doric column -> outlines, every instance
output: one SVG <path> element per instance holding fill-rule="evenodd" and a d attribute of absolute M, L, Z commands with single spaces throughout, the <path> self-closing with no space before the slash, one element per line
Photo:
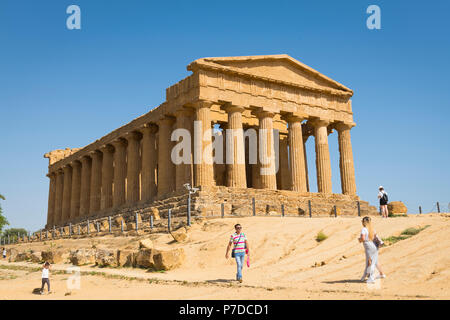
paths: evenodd
<path fill-rule="evenodd" d="M 247 188 L 245 161 L 245 146 L 242 123 L 242 113 L 245 109 L 238 106 L 228 105 L 223 108 L 228 114 L 228 126 L 226 130 L 226 142 L 226 158 L 227 180 L 227 186 L 232 187 L 243 188 Z"/>
<path fill-rule="evenodd" d="M 210 108 L 213 103 L 209 101 L 199 101 L 195 106 L 195 119 L 196 121 L 194 125 L 194 157 L 195 185 L 198 186 L 209 186 L 214 185 L 213 163 L 211 143 L 212 143 L 212 134 L 211 125 Z"/>
<path fill-rule="evenodd" d="M 103 210 L 112 207 L 113 203 L 113 195 L 112 193 L 113 187 L 114 165 L 113 167 L 114 153 L 114 147 L 108 144 L 104 146 L 99 150 L 103 153 L 102 164 L 102 173 L 101 192 L 100 209 Z"/>
<path fill-rule="evenodd" d="M 127 172 L 126 155 L 126 149 L 127 143 L 125 139 L 119 138 L 112 143 L 115 149 L 114 156 L 114 180 L 113 203 L 113 207 L 117 207 L 125 203 L 126 198 L 125 181 Z"/>
<path fill-rule="evenodd" d="M 88 215 L 90 211 L 89 212 L 90 204 L 90 198 L 91 176 L 91 169 L 92 161 L 89 156 L 84 156 L 81 160 L 82 167 L 81 168 L 81 182 L 80 201 L 80 205 L 79 216 L 84 217 Z"/>
<path fill-rule="evenodd" d="M 305 175 L 306 181 L 307 191 L 310 192 L 309 182 L 308 169 L 307 157 L 306 146 L 306 142 L 308 138 L 308 136 L 303 136 L 303 143 L 304 157 L 305 171 Z"/>
<path fill-rule="evenodd" d="M 291 172 L 289 166 L 289 154 L 288 150 L 289 140 L 288 136 L 280 135 L 280 143 L 279 162 L 280 160 L 279 170 L 277 173 L 277 185 L 279 189 L 284 190 L 291 190 Z"/>
<path fill-rule="evenodd" d="M 309 137 L 314 134 L 314 129 L 311 125 L 311 124 L 307 122 L 302 124 L 302 131 L 303 143 L 305 167 L 305 173 L 307 188 L 308 192 L 310 192 L 309 178 L 308 173 L 308 163 L 307 158 L 306 143 Z"/>
<path fill-rule="evenodd" d="M 274 113 L 262 111 L 257 113 L 259 120 L 259 141 L 260 179 L 260 184 L 262 189 L 268 189 L 275 190 L 277 189 L 276 180 L 275 152 L 274 146 L 273 129 L 273 119 Z"/>
<path fill-rule="evenodd" d="M 185 155 L 182 153 L 175 155 L 181 158 L 189 159 L 188 163 L 182 163 L 175 165 L 176 175 L 176 190 L 178 191 L 185 190 L 184 185 L 186 183 L 191 183 L 191 179 L 190 175 L 191 171 L 191 152 L 189 155 Z M 189 137 L 190 140 L 193 133 L 193 110 L 191 109 L 184 108 L 176 111 L 176 129 L 183 129 L 188 130 L 190 134 Z"/>
<path fill-rule="evenodd" d="M 342 192 L 344 194 L 352 195 L 356 195 L 356 191 L 355 174 L 351 141 L 350 132 L 353 125 L 351 124 L 339 123 L 334 126 L 338 132 L 338 137 L 340 157 L 340 163 L 339 161 Z"/>
<path fill-rule="evenodd" d="M 171 137 L 174 119 L 166 117 L 161 119 L 158 124 L 159 126 L 159 134 L 158 136 L 159 140 L 158 147 L 159 145 L 158 154 L 158 179 L 157 192 L 158 196 L 160 196 L 168 193 L 174 191 L 175 187 L 175 166 L 171 158 L 171 154 L 172 146 Z"/>
<path fill-rule="evenodd" d="M 305 166 L 305 160 L 304 147 L 302 133 L 301 121 L 304 120 L 303 118 L 294 116 L 290 116 L 287 120 L 288 120 L 289 138 L 289 151 L 291 179 L 292 183 L 291 190 L 302 193 L 307 192 L 307 188 Z"/>
<path fill-rule="evenodd" d="M 71 197 L 72 179 L 72 169 L 70 165 L 67 165 L 63 167 L 64 177 L 63 198 L 62 211 L 62 218 L 61 223 L 63 224 L 67 222 L 69 220 L 70 216 Z"/>
<path fill-rule="evenodd" d="M 98 212 L 100 209 L 101 190 L 102 174 L 102 154 L 99 150 L 95 150 L 90 153 L 92 160 L 91 178 L 90 195 L 90 207 L 89 212 L 92 213 Z"/>
<path fill-rule="evenodd" d="M 128 143 L 127 150 L 127 204 L 133 204 L 139 202 L 140 194 L 140 185 L 139 181 L 140 167 L 140 140 L 142 137 L 141 133 L 137 132 L 131 132 L 126 135 L 126 138 Z"/>
<path fill-rule="evenodd" d="M 64 170 L 60 169 L 56 171 L 56 182 L 55 203 L 55 216 L 54 223 L 55 225 L 59 225 L 61 223 L 62 219 L 62 212 L 63 196 L 64 180 L 64 176 L 63 171 Z"/>
<path fill-rule="evenodd" d="M 251 165 L 252 175 L 252 188 L 256 189 L 260 189 L 261 188 L 260 169 L 259 152 L 260 144 L 257 137 L 256 141 L 256 145 L 254 151 L 255 153 L 256 151 L 256 163 L 255 163 Z M 256 128 L 253 128 L 256 132 L 258 138 L 259 136 L 259 127 L 254 127 Z M 250 157 L 250 149 L 249 151 L 249 159 Z M 250 144 L 248 148 L 251 148 Z"/>
<path fill-rule="evenodd" d="M 150 202 L 156 194 L 156 181 L 155 177 L 157 161 L 156 137 L 155 133 L 157 132 L 157 125 L 150 124 L 145 126 L 140 130 L 143 135 L 142 142 L 142 159 L 141 182 L 141 200 L 144 202 Z"/>
<path fill-rule="evenodd" d="M 56 183 L 56 177 L 55 173 L 52 172 L 47 175 L 48 176 L 50 180 L 49 187 L 48 208 L 47 220 L 47 224 L 46 228 L 50 228 L 52 227 L 54 223 L 55 213 L 55 203 Z"/>
<path fill-rule="evenodd" d="M 73 219 L 79 216 L 80 206 L 81 181 L 81 163 L 78 161 L 74 161 L 71 163 L 72 169 L 72 181 L 71 200 L 70 215 L 70 219 Z"/>
<path fill-rule="evenodd" d="M 329 123 L 329 121 L 321 120 L 316 120 L 311 122 L 314 128 L 316 159 L 317 183 L 319 193 L 325 193 L 329 194 L 332 193 L 331 165 L 330 160 L 329 148 L 328 143 L 328 133 L 327 126 Z"/>

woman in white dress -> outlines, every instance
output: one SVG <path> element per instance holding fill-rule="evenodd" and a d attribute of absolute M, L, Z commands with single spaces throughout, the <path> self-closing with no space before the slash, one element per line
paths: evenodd
<path fill-rule="evenodd" d="M 366 277 L 369 276 L 367 283 L 373 283 L 375 280 L 374 276 L 375 266 L 380 273 L 380 278 L 386 278 L 382 271 L 381 266 L 378 262 L 378 249 L 373 240 L 377 237 L 372 225 L 370 217 L 367 216 L 362 219 L 362 223 L 363 227 L 358 241 L 363 243 L 365 251 L 366 260 L 366 264 L 363 276 L 362 275 L 361 281 L 365 281 Z"/>

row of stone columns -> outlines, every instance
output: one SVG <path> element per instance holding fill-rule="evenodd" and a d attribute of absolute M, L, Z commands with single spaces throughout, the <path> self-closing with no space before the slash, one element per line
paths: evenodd
<path fill-rule="evenodd" d="M 63 224 L 70 220 L 91 215 L 103 210 L 122 206 L 126 203 L 131 205 L 140 201 L 149 202 L 156 194 L 156 186 L 155 179 L 157 150 L 155 135 L 156 131 L 155 126 L 147 125 L 138 132 L 131 132 L 123 138 L 119 138 L 111 143 L 91 152 L 80 159 L 74 161 L 55 172 L 49 174 L 50 182 L 48 213 L 48 226 Z"/>
<path fill-rule="evenodd" d="M 201 101 L 188 108 L 182 108 L 176 112 L 175 116 L 165 116 L 158 120 L 158 126 L 149 123 L 138 130 L 126 134 L 56 171 L 49 174 L 50 182 L 48 220 L 50 226 L 64 223 L 75 218 L 88 216 L 105 209 L 120 207 L 124 205 L 131 206 L 138 202 L 151 202 L 155 196 L 162 197 L 170 192 L 183 190 L 185 183 L 193 183 L 197 186 L 214 186 L 214 166 L 212 156 L 212 128 L 211 109 L 213 102 Z M 302 122 L 308 117 L 289 114 L 282 116 L 288 127 L 288 135 L 280 138 L 281 151 L 280 156 L 281 170 L 277 177 L 275 166 L 275 155 L 273 125 L 274 113 L 263 111 L 252 111 L 259 118 L 257 148 L 259 154 L 257 164 L 253 164 L 250 169 L 245 165 L 246 152 L 243 130 L 242 112 L 246 109 L 229 104 L 221 107 L 228 113 L 227 129 L 231 129 L 225 134 L 227 148 L 226 153 L 227 158 L 225 184 L 230 187 L 247 188 L 247 170 L 251 170 L 252 187 L 263 189 L 287 189 L 301 193 L 310 191 L 309 187 L 305 145 L 308 136 L 302 133 Z M 328 132 L 330 123 L 324 120 L 307 120 L 313 129 L 315 143 L 318 193 L 332 193 L 331 168 L 328 141 Z M 356 194 L 353 160 L 350 135 L 351 126 L 342 124 L 332 124 L 339 134 L 340 165 L 342 193 L 352 195 Z M 194 165 L 184 163 L 176 165 L 171 159 L 174 143 L 170 139 L 174 128 L 188 130 L 191 134 L 192 154 L 189 154 Z"/>

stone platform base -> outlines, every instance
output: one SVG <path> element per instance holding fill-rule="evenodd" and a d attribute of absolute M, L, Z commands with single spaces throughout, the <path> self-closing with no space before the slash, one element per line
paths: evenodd
<path fill-rule="evenodd" d="M 336 216 L 358 216 L 358 202 L 361 216 L 379 214 L 376 207 L 370 206 L 368 202 L 360 200 L 358 196 L 351 196 L 339 194 L 301 193 L 290 191 L 244 188 L 246 189 L 218 186 L 214 187 L 203 187 L 196 193 L 191 196 L 191 217 L 218 217 L 222 215 L 222 203 L 224 216 L 253 216 L 253 201 L 255 209 L 255 215 L 282 215 L 282 205 L 284 205 L 284 215 L 289 216 L 300 216 L 309 217 L 311 211 L 311 217 L 331 216 L 335 214 L 334 208 L 336 205 Z M 169 208 L 174 222 L 187 216 L 187 208 L 188 196 L 187 192 L 174 192 L 168 196 L 156 200 L 150 203 L 143 203 L 133 207 L 127 207 L 105 210 L 88 217 L 79 217 L 72 220 L 72 233 L 76 234 L 80 224 L 81 233 L 87 233 L 87 218 L 90 222 L 90 233 L 97 233 L 97 222 L 99 222 L 98 228 L 102 231 L 108 231 L 108 222 L 107 217 L 111 217 L 112 229 L 118 230 L 121 226 L 119 221 L 124 220 L 124 231 L 135 230 L 136 214 L 138 214 L 138 224 L 142 227 L 149 226 L 150 216 L 153 216 L 155 229 L 161 228 L 163 231 L 167 226 L 167 219 Z M 63 229 L 63 234 L 68 234 L 68 222 Z M 53 226 L 47 226 L 47 230 L 52 230 Z M 57 227 L 55 232 L 59 233 L 61 229 Z M 310 212 L 308 200 L 312 206 Z"/>
<path fill-rule="evenodd" d="M 224 204 L 224 215 L 253 215 L 253 200 L 255 204 L 255 215 L 282 215 L 282 205 L 284 205 L 284 214 L 287 216 L 291 215 L 300 216 L 309 216 L 311 211 L 311 216 L 325 216 L 334 215 L 334 206 L 336 206 L 336 215 L 347 216 L 358 216 L 358 201 L 361 216 L 368 215 L 379 215 L 375 206 L 369 206 L 368 202 L 360 200 L 358 196 L 351 196 L 339 194 L 331 194 L 327 195 L 319 193 L 299 193 L 291 191 L 281 190 L 254 189 L 250 188 L 242 189 L 236 188 L 220 187 L 216 187 L 202 188 L 193 202 L 194 206 L 193 208 L 196 213 L 202 216 L 220 216 L 222 203 Z M 308 201 L 310 201 L 311 207 L 310 211 Z"/>

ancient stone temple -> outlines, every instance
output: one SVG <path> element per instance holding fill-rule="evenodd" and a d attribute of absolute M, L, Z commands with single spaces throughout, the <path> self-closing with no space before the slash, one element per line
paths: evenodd
<path fill-rule="evenodd" d="M 335 205 L 339 214 L 358 214 L 357 206 L 362 214 L 375 213 L 368 203 L 360 200 L 356 193 L 355 175 L 350 131 L 354 125 L 351 99 L 353 91 L 287 55 L 200 58 L 186 66 L 192 74 L 167 89 L 165 102 L 138 118 L 82 148 L 51 151 L 44 156 L 50 160 L 48 176 L 50 180 L 47 227 L 60 226 L 93 218 L 138 211 L 144 213 L 155 207 L 162 213 L 169 207 L 174 209 L 174 214 L 186 214 L 186 183 L 199 187 L 191 202 L 193 215 L 220 215 L 222 210 L 229 214 L 251 214 L 253 206 L 257 214 L 279 213 L 282 203 L 285 214 L 306 215 L 312 204 L 314 214 L 329 214 Z M 337 132 L 339 144 L 341 191 L 333 190 L 328 137 L 332 132 Z M 305 151 L 305 143 L 309 137 L 314 138 L 318 192 L 309 189 L 307 158 Z M 178 163 L 173 162 L 173 149 L 181 139 L 173 135 L 174 129 L 184 129 L 184 133 L 190 133 L 188 153 L 183 149 L 181 158 L 191 160 Z M 213 142 L 221 136 L 227 142 L 223 148 L 227 161 L 213 161 L 213 153 L 217 153 L 217 147 L 211 148 Z M 255 140 L 248 132 L 255 132 L 260 138 Z M 266 158 L 259 158 L 256 154 L 263 154 Z M 274 169 L 275 153 L 277 165 Z"/>

